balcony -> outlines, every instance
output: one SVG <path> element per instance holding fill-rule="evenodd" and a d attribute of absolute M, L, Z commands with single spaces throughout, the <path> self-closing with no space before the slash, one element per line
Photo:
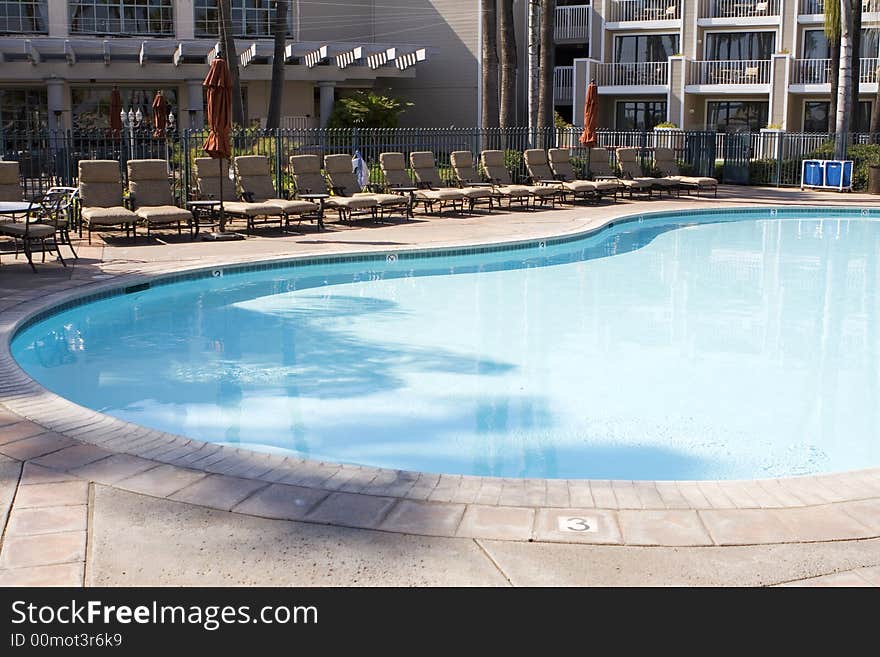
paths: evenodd
<path fill-rule="evenodd" d="M 617 26 L 616 23 L 649 23 L 643 27 L 657 27 L 656 23 L 662 23 L 670 21 L 680 20 L 681 16 L 680 3 L 685 0 L 615 0 L 609 3 L 609 12 L 607 18 L 608 28 L 623 27 L 632 28 L 636 25 Z"/>
<path fill-rule="evenodd" d="M 556 43 L 574 42 L 589 42 L 591 19 L 591 5 L 570 5 L 568 6 L 556 6 L 555 13 L 554 39 Z"/>
<path fill-rule="evenodd" d="M 780 20 L 781 0 L 701 0 L 698 17 L 698 24 L 707 25 L 778 24 Z"/>
<path fill-rule="evenodd" d="M 596 79 L 600 93 L 648 93 L 665 92 L 665 88 L 668 84 L 668 62 L 641 62 L 639 63 L 610 63 L 598 64 L 596 70 Z"/>
<path fill-rule="evenodd" d="M 687 76 L 687 86 L 692 88 L 686 90 L 692 92 L 699 92 L 701 87 L 708 87 L 705 91 L 717 92 L 729 90 L 738 93 L 768 93 L 769 89 L 771 73 L 771 60 L 722 60 L 718 61 L 688 61 Z"/>
<path fill-rule="evenodd" d="M 824 13 L 825 0 L 800 0 L 799 13 L 802 16 L 812 16 L 821 17 Z M 862 13 L 876 13 L 880 12 L 880 0 L 862 0 Z"/>
<path fill-rule="evenodd" d="M 554 101 L 554 105 L 570 105 L 573 101 L 573 90 L 574 66 L 559 66 L 554 68 L 553 91 Z"/>
<path fill-rule="evenodd" d="M 803 93 L 818 92 L 830 92 L 831 60 L 827 59 L 798 59 L 793 61 L 790 83 L 791 91 Z M 878 81 L 878 66 L 880 66 L 880 58 L 861 58 L 859 79 L 860 91 L 865 92 L 876 91 L 876 85 Z M 874 85 L 872 89 L 870 85 Z"/>

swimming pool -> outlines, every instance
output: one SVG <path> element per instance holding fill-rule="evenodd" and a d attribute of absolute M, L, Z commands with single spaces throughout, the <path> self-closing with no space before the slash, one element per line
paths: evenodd
<path fill-rule="evenodd" d="M 236 271 L 230 268 L 171 284 L 133 286 L 119 294 L 55 312 L 26 326 L 12 341 L 12 353 L 24 370 L 48 389 L 82 405 L 128 421 L 197 439 L 324 460 L 424 471 L 495 476 L 618 479 L 741 479 L 854 469 L 880 464 L 880 442 L 877 438 L 879 223 L 854 213 L 767 211 L 664 215 L 618 224 L 588 237 L 474 252 L 387 255 Z"/>

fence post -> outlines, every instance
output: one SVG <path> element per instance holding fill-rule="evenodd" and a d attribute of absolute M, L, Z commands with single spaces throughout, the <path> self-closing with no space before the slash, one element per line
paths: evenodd
<path fill-rule="evenodd" d="M 776 188 L 781 186 L 781 178 L 783 163 L 783 154 L 784 152 L 783 145 L 785 137 L 785 132 L 778 132 L 776 135 L 777 144 L 776 145 L 776 161 L 775 184 Z"/>
<path fill-rule="evenodd" d="M 276 192 L 280 197 L 283 191 L 282 170 L 283 155 L 282 150 L 282 128 L 278 127 L 273 129 L 275 141 L 275 156 L 274 160 L 275 187 Z"/>
<path fill-rule="evenodd" d="M 180 146 L 183 169 L 183 188 L 182 190 L 184 201 L 189 200 L 190 180 L 190 162 L 189 139 L 191 128 L 186 128 L 183 132 L 181 136 Z"/>

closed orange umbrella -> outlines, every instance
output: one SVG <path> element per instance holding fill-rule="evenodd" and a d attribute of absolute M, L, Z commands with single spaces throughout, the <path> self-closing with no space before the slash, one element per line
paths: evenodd
<path fill-rule="evenodd" d="M 119 136 L 122 129 L 122 121 L 121 117 L 122 107 L 122 103 L 121 96 L 117 87 L 113 87 L 110 98 L 109 115 L 109 124 L 111 132 L 114 136 Z"/>
<path fill-rule="evenodd" d="M 168 111 L 167 104 L 161 91 L 158 91 L 152 104 L 154 131 L 154 137 L 161 137 L 165 135 L 165 131 L 167 124 L 167 117 Z"/>
<path fill-rule="evenodd" d="M 228 160 L 231 156 L 230 134 L 231 130 L 231 103 L 232 83 L 227 63 L 223 58 L 218 56 L 213 60 L 208 73 L 203 83 L 206 93 L 207 108 L 206 122 L 210 132 L 203 146 L 203 150 L 209 157 L 220 160 L 220 229 L 221 234 L 225 228 L 225 213 L 223 203 L 223 159 Z"/>
<path fill-rule="evenodd" d="M 584 129 L 578 141 L 586 148 L 591 148 L 597 146 L 598 114 L 598 87 L 594 80 L 588 85 L 584 108 Z"/>

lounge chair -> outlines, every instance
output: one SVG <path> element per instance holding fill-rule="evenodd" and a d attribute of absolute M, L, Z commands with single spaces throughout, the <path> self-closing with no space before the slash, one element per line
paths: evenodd
<path fill-rule="evenodd" d="M 582 180 L 565 181 L 556 176 L 550 166 L 546 152 L 542 149 L 526 149 L 523 154 L 526 167 L 533 184 L 554 186 L 562 192 L 562 196 L 568 195 L 589 200 L 599 198 L 599 188 L 595 182 Z"/>
<path fill-rule="evenodd" d="M 528 207 L 532 197 L 527 188 L 500 185 L 491 180 L 484 181 L 476 168 L 473 155 L 470 151 L 455 151 L 450 154 L 450 161 L 456 180 L 461 187 L 489 187 L 492 192 L 493 199 L 497 200 L 500 208 L 503 197 L 508 199 L 508 207 L 510 207 L 515 199 L 524 207 Z"/>
<path fill-rule="evenodd" d="M 554 206 L 559 190 L 552 186 L 540 185 L 516 185 L 512 183 L 510 172 L 507 168 L 505 161 L 505 153 L 501 150 L 484 150 L 481 154 L 481 163 L 488 179 L 495 184 L 495 190 L 511 199 L 531 198 L 533 206 L 537 201 L 543 205 L 548 201 Z"/>
<path fill-rule="evenodd" d="M 368 195 L 346 196 L 340 194 L 332 195 L 326 179 L 321 171 L 321 158 L 316 154 L 290 156 L 290 164 L 298 194 L 327 194 L 331 196 L 324 200 L 324 208 L 336 211 L 340 221 L 350 222 L 354 214 L 362 215 L 366 214 L 375 219 L 378 211 L 379 203 L 376 199 Z"/>
<path fill-rule="evenodd" d="M 176 226 L 180 236 L 183 223 L 192 230 L 193 217 L 190 211 L 176 206 L 168 179 L 166 160 L 150 159 L 148 160 L 129 160 L 127 166 L 129 185 L 129 201 L 135 213 L 146 227 L 148 237 L 154 226 Z"/>
<path fill-rule="evenodd" d="M 441 178 L 437 169 L 434 154 L 429 151 L 410 152 L 410 164 L 416 179 L 419 184 L 430 189 L 440 189 L 444 188 Z M 491 211 L 493 204 L 493 194 L 491 186 L 464 186 L 456 188 L 451 188 L 461 193 L 468 204 L 468 210 L 472 211 L 477 203 L 486 203 Z"/>
<path fill-rule="evenodd" d="M 662 174 L 667 177 L 677 180 L 690 194 L 690 190 L 696 190 L 698 196 L 702 190 L 712 190 L 717 198 L 718 180 L 712 177 L 694 176 L 684 176 L 680 174 L 680 171 L 672 149 L 663 147 L 659 147 L 654 150 L 655 161 L 654 164 L 656 169 Z"/>
<path fill-rule="evenodd" d="M 637 157 L 638 148 L 619 148 L 616 152 L 619 167 L 624 177 L 638 181 L 649 182 L 661 195 L 664 190 L 669 194 L 680 189 L 680 185 L 678 181 L 668 178 L 661 178 L 646 176 L 643 175 L 642 169 Z"/>
<path fill-rule="evenodd" d="M 413 204 L 422 203 L 426 212 L 433 212 L 434 204 L 439 204 L 441 213 L 445 206 L 452 206 L 457 212 L 459 204 L 464 202 L 465 197 L 461 190 L 449 188 L 437 189 L 431 189 L 426 186 L 414 184 L 406 170 L 405 157 L 403 153 L 396 152 L 380 153 L 379 160 L 387 188 L 391 191 L 411 189 L 412 199 Z"/>
<path fill-rule="evenodd" d="M 575 182 L 581 180 L 576 173 L 571 163 L 570 149 L 560 148 L 548 149 L 548 161 L 553 172 L 556 177 L 564 181 Z M 606 180 L 591 181 L 596 187 L 596 191 L 599 196 L 605 196 L 612 195 L 616 203 L 617 193 L 622 190 L 622 186 L 615 180 Z"/>
<path fill-rule="evenodd" d="M 647 193 L 650 198 L 652 192 L 653 186 L 650 182 L 627 179 L 618 177 L 611 168 L 610 163 L 609 154 L 606 149 L 597 147 L 590 150 L 589 167 L 590 177 L 597 181 L 606 180 L 611 180 L 623 187 L 624 190 L 629 192 L 631 199 L 634 192 L 640 192 Z"/>
<path fill-rule="evenodd" d="M 242 196 L 248 202 L 262 203 L 277 208 L 281 213 L 281 220 L 286 229 L 290 226 L 291 216 L 299 216 L 301 221 L 304 215 L 314 214 L 318 212 L 318 205 L 308 200 L 283 198 L 276 191 L 270 172 L 268 157 L 263 155 L 250 155 L 246 156 L 237 156 L 234 160 L 234 166 L 237 175 Z"/>
<path fill-rule="evenodd" d="M 55 226 L 39 220 L 44 216 L 43 211 L 47 206 L 41 201 L 29 202 L 25 200 L 19 177 L 19 163 L 15 161 L 1 161 L 0 166 L 0 201 L 26 203 L 30 204 L 30 209 L 25 213 L 23 222 L 0 217 L 0 235 L 13 238 L 15 246 L 15 257 L 19 252 L 20 245 L 33 272 L 37 272 L 32 256 L 32 243 L 40 242 L 43 262 L 45 262 L 45 251 L 56 252 L 61 263 L 66 266 L 58 246 Z"/>
<path fill-rule="evenodd" d="M 248 234 L 257 223 L 279 222 L 279 227 L 282 223 L 283 211 L 277 206 L 266 203 L 248 202 L 241 200 L 236 190 L 235 180 L 230 180 L 228 176 L 229 166 L 228 161 L 213 158 L 206 157 L 195 159 L 194 171 L 196 175 L 200 199 L 222 201 L 224 214 L 231 217 L 243 218 L 246 222 Z"/>
<path fill-rule="evenodd" d="M 363 192 L 359 182 L 352 168 L 352 157 L 346 154 L 336 154 L 324 156 L 324 167 L 332 189 L 334 193 L 340 196 L 360 196 L 369 197 L 377 202 L 380 214 L 384 217 L 386 213 L 391 213 L 395 211 L 402 212 L 405 218 L 411 218 L 410 198 L 398 194 L 375 192 Z"/>
<path fill-rule="evenodd" d="M 139 217 L 123 204 L 123 187 L 120 171 L 120 163 L 115 160 L 80 160 L 78 165 L 80 208 L 80 236 L 84 225 L 87 229 L 88 240 L 91 244 L 91 234 L 96 226 L 106 229 L 113 226 L 125 228 L 126 236 L 136 236 L 136 225 Z"/>

